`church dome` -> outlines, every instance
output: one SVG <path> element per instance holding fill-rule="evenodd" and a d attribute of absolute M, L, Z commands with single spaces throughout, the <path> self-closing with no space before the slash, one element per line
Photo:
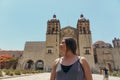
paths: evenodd
<path fill-rule="evenodd" d="M 111 44 L 110 43 L 106 43 L 103 41 L 97 41 L 93 44 L 93 48 L 112 48 Z"/>

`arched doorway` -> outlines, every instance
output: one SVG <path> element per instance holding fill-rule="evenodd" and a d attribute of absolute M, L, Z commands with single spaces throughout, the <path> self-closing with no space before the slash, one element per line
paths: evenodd
<path fill-rule="evenodd" d="M 44 68 L 44 62 L 42 60 L 38 60 L 35 65 L 36 70 L 43 70 Z"/>
<path fill-rule="evenodd" d="M 33 69 L 34 67 L 34 62 L 32 60 L 28 60 L 25 65 L 25 69 Z"/>

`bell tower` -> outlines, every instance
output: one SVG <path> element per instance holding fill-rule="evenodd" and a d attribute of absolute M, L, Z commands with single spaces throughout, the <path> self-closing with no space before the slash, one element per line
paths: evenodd
<path fill-rule="evenodd" d="M 79 51 L 81 57 L 82 56 L 86 57 L 86 58 L 91 68 L 94 68 L 95 64 L 94 63 L 94 58 L 92 44 L 92 38 L 90 28 L 90 24 L 89 20 L 85 19 L 82 13 L 79 20 L 78 18 L 77 26 L 78 34 L 79 49 L 80 53 Z"/>
<path fill-rule="evenodd" d="M 49 64 L 51 63 L 52 64 L 55 59 L 59 57 L 59 44 L 60 30 L 60 22 L 57 18 L 56 20 L 56 14 L 55 16 L 54 14 L 52 19 L 47 21 L 47 25 L 46 38 L 46 50 L 45 55 L 46 53 L 45 58 L 46 56 L 46 62 L 45 66 L 48 66 L 45 68 L 50 69 L 52 68 L 52 65 Z"/>
<path fill-rule="evenodd" d="M 120 48 L 120 39 L 119 38 L 117 39 L 118 38 L 114 38 L 113 42 L 112 40 L 114 48 Z"/>
<path fill-rule="evenodd" d="M 49 35 L 58 34 L 60 30 L 60 21 L 56 19 L 56 15 L 53 15 L 53 19 L 49 20 L 48 19 L 47 26 L 47 30 L 46 34 Z"/>

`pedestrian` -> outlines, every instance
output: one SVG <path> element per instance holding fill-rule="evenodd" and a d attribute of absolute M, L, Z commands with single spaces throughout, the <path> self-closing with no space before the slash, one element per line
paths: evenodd
<path fill-rule="evenodd" d="M 108 69 L 105 67 L 104 66 L 103 73 L 103 78 L 104 76 L 103 80 L 108 80 Z"/>
<path fill-rule="evenodd" d="M 61 57 L 55 60 L 53 64 L 53 67 L 51 73 L 50 80 L 93 80 L 92 77 L 91 71 L 87 61 L 86 62 L 86 58 L 85 57 L 77 56 L 76 51 L 77 47 L 76 45 L 76 41 L 71 37 L 64 37 L 61 42 L 60 45 L 60 51 L 63 52 L 64 56 L 63 54 L 63 57 Z"/>

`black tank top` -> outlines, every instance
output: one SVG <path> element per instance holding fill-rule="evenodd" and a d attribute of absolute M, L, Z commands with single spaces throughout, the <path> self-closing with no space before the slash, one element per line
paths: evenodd
<path fill-rule="evenodd" d="M 61 65 L 62 69 L 66 74 L 72 66 L 74 64 L 67 66 L 66 66 L 62 64 Z"/>

